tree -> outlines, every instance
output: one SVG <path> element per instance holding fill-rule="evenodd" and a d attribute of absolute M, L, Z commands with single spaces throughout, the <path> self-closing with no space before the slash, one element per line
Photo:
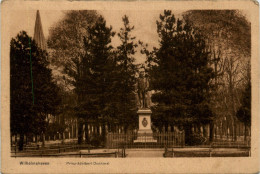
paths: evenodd
<path fill-rule="evenodd" d="M 44 134 L 46 127 L 46 118 L 49 113 L 54 115 L 56 111 L 56 107 L 59 103 L 59 98 L 57 95 L 58 89 L 56 85 L 52 80 L 51 71 L 48 67 L 47 54 L 46 52 L 38 48 L 35 42 L 28 36 L 26 32 L 22 31 L 15 37 L 17 38 L 12 38 L 10 47 L 10 61 L 11 69 L 10 67 L 11 103 L 11 130 L 12 134 L 20 134 L 19 150 L 23 149 L 24 140 L 24 136 L 30 133 L 34 133 L 35 135 Z"/>
<path fill-rule="evenodd" d="M 187 21 L 195 28 L 201 32 L 204 36 L 206 40 L 208 46 L 217 51 L 221 51 L 222 49 L 222 54 L 224 54 L 224 50 L 228 50 L 227 41 L 232 50 L 232 51 L 236 51 L 240 53 L 240 55 L 247 57 L 251 54 L 251 30 L 250 23 L 242 13 L 238 10 L 192 10 L 184 13 L 183 18 Z"/>
<path fill-rule="evenodd" d="M 85 74 L 86 68 L 86 64 L 88 60 L 84 57 L 86 53 L 85 51 L 84 38 L 88 36 L 88 27 L 93 25 L 96 21 L 98 16 L 96 12 L 91 10 L 85 11 L 84 10 L 76 11 L 67 11 L 63 19 L 57 23 L 54 27 L 50 29 L 50 35 L 48 41 L 48 46 L 50 49 L 52 64 L 53 65 L 61 68 L 60 69 L 59 76 L 54 77 L 66 86 L 68 86 L 68 90 L 73 90 L 73 88 L 77 98 L 75 108 L 73 109 L 77 111 L 76 115 L 78 119 L 78 143 L 82 143 L 83 137 L 83 125 L 85 121 L 86 123 L 85 116 L 86 118 L 85 108 L 81 108 L 84 102 L 83 98 L 84 94 L 86 79 Z"/>
<path fill-rule="evenodd" d="M 66 11 L 63 18 L 49 30 L 50 34 L 48 41 L 48 47 L 51 54 L 51 60 L 54 65 L 65 67 L 69 64 L 75 65 L 74 64 L 71 59 L 77 57 L 79 58 L 85 55 L 84 48 L 84 43 L 83 39 L 87 34 L 87 28 L 95 23 L 98 16 L 96 11 L 88 10 L 72 10 L 70 11 Z"/>
<path fill-rule="evenodd" d="M 231 124 L 230 128 L 235 141 L 236 139 L 236 113 L 240 104 L 240 95 L 239 90 L 245 86 L 247 77 L 247 64 L 250 59 L 251 51 L 251 30 L 250 23 L 240 11 L 236 10 L 196 10 L 192 11 L 189 11 L 184 14 L 184 19 L 190 23 L 195 28 L 201 31 L 206 41 L 207 48 L 211 51 L 212 68 L 214 66 L 215 78 L 212 83 L 216 88 L 211 92 L 215 94 L 215 99 L 211 101 L 211 107 L 214 112 L 216 122 L 227 119 Z"/>
<path fill-rule="evenodd" d="M 171 11 L 165 10 L 163 15 L 160 15 L 160 21 L 157 21 L 157 32 L 159 36 L 160 45 L 158 49 L 154 49 L 155 57 L 151 60 L 149 73 L 150 75 L 150 85 L 152 90 L 155 90 L 155 94 L 152 95 L 152 101 L 156 105 L 152 107 L 154 123 L 157 123 L 159 127 L 165 126 L 167 129 L 169 124 L 176 123 L 180 124 L 184 126 L 186 143 L 189 143 L 189 139 L 191 135 L 191 127 L 193 123 L 203 124 L 211 122 L 212 114 L 208 104 L 210 97 L 210 92 L 211 87 L 208 82 L 214 77 L 213 69 L 209 66 L 209 54 L 206 50 L 205 43 L 202 36 L 189 25 L 178 19 L 177 22 Z"/>
<path fill-rule="evenodd" d="M 78 109 L 80 110 L 84 108 L 84 112 L 83 112 L 82 117 L 87 118 L 88 121 L 93 120 L 97 121 L 102 123 L 102 135 L 105 140 L 105 124 L 113 115 L 114 106 L 112 100 L 114 92 L 113 88 L 114 78 L 113 74 L 115 67 L 116 63 L 113 57 L 111 56 L 113 47 L 111 45 L 111 38 L 116 34 L 112 31 L 112 27 L 107 27 L 106 22 L 101 15 L 97 20 L 94 25 L 88 28 L 88 36 L 84 37 L 85 51 L 85 55 L 82 60 L 82 80 L 82 84 L 76 86 L 82 86 L 83 89 L 81 91 L 83 92 L 81 96 L 82 104 Z M 72 73 L 68 71 L 68 75 Z M 86 129 L 89 126 L 85 125 Z"/>
<path fill-rule="evenodd" d="M 251 81 L 250 79 L 242 95 L 242 104 L 238 110 L 236 114 L 237 118 L 242 122 L 244 123 L 245 127 L 244 141 L 245 139 L 246 141 L 247 133 L 247 127 L 250 127 L 251 125 Z"/>
<path fill-rule="evenodd" d="M 136 112 L 137 108 L 137 104 L 135 98 L 135 92 L 136 78 L 135 76 L 137 71 L 137 67 L 138 66 L 134 65 L 135 58 L 133 57 L 136 51 L 137 44 L 133 41 L 135 41 L 135 37 L 131 36 L 131 33 L 135 26 L 130 26 L 128 17 L 126 15 L 122 17 L 123 22 L 123 26 L 118 34 L 118 36 L 121 42 L 121 45 L 117 47 L 117 52 L 118 54 L 116 60 L 117 64 L 116 75 L 117 77 L 116 90 L 114 94 L 117 98 L 117 111 L 118 109 L 117 117 L 120 124 L 124 125 L 126 131 L 129 125 L 134 125 L 137 121 Z"/>

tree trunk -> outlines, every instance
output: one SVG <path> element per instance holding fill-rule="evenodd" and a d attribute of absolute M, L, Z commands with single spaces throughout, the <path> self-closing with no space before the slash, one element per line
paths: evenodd
<path fill-rule="evenodd" d="M 63 131 L 61 134 L 61 139 L 63 141 L 61 141 L 63 145 L 64 143 L 65 136 Z"/>
<path fill-rule="evenodd" d="M 163 128 L 161 125 L 158 127 L 160 134 L 162 132 Z"/>
<path fill-rule="evenodd" d="M 199 133 L 202 137 L 203 135 L 203 130 L 201 129 L 202 125 L 202 124 L 199 123 L 198 130 L 199 128 Z"/>
<path fill-rule="evenodd" d="M 165 123 L 165 132 L 168 132 L 168 123 Z"/>
<path fill-rule="evenodd" d="M 223 129 L 224 125 L 223 127 L 223 119 L 221 122 L 220 133 L 220 137 L 222 140 L 224 132 Z"/>
<path fill-rule="evenodd" d="M 208 137 L 207 134 L 208 136 L 207 129 L 207 125 L 205 123 L 203 126 L 203 135 L 205 138 L 209 138 Z"/>
<path fill-rule="evenodd" d="M 115 124 L 113 122 L 111 125 L 110 123 L 110 128 L 112 133 L 115 133 Z"/>
<path fill-rule="evenodd" d="M 106 130 L 105 123 L 103 123 L 102 126 L 102 138 L 105 146 L 106 142 Z"/>
<path fill-rule="evenodd" d="M 78 121 L 78 144 L 82 144 L 83 140 L 83 123 L 80 121 Z"/>
<path fill-rule="evenodd" d="M 25 144 L 28 145 L 28 134 L 26 134 L 25 137 Z"/>
<path fill-rule="evenodd" d="M 192 134 L 192 125 L 191 124 L 187 124 L 184 126 L 185 134 L 185 144 L 191 145 L 192 143 L 190 140 L 190 138 Z"/>
<path fill-rule="evenodd" d="M 45 133 L 42 133 L 42 147 L 45 147 Z"/>
<path fill-rule="evenodd" d="M 212 142 L 213 142 L 214 138 L 214 125 L 213 120 L 210 124 L 210 134 L 209 141 Z"/>
<path fill-rule="evenodd" d="M 90 143 L 89 134 L 89 128 L 88 127 L 89 125 L 86 121 L 85 124 L 85 141 L 88 145 Z"/>
<path fill-rule="evenodd" d="M 99 125 L 100 124 L 96 125 L 97 133 L 98 137 L 100 134 L 100 129 Z"/>
<path fill-rule="evenodd" d="M 15 145 L 17 145 L 17 134 L 15 134 Z"/>
<path fill-rule="evenodd" d="M 124 132 L 127 133 L 128 127 L 128 125 L 125 125 L 124 128 Z"/>
<path fill-rule="evenodd" d="M 244 139 L 245 143 L 247 139 L 247 127 L 245 123 L 244 125 Z"/>
<path fill-rule="evenodd" d="M 234 141 L 237 141 L 237 124 L 235 120 L 234 121 Z"/>
<path fill-rule="evenodd" d="M 20 133 L 19 146 L 19 151 L 22 151 L 23 150 L 24 142 L 24 133 L 22 133 L 21 135 Z"/>
<path fill-rule="evenodd" d="M 234 122 L 232 121 L 230 133 L 231 133 L 231 139 L 233 142 L 234 138 Z"/>
<path fill-rule="evenodd" d="M 194 133 L 197 134 L 198 132 L 198 127 L 197 123 L 195 124 L 194 125 Z"/>

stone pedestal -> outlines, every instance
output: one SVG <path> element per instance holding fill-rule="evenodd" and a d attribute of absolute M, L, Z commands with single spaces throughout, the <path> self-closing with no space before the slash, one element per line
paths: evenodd
<path fill-rule="evenodd" d="M 158 141 L 153 138 L 153 133 L 151 127 L 151 115 L 152 113 L 150 109 L 139 109 L 137 113 L 138 113 L 139 117 L 139 128 L 137 138 L 138 139 L 134 140 L 134 143 L 152 142 L 156 142 Z"/>

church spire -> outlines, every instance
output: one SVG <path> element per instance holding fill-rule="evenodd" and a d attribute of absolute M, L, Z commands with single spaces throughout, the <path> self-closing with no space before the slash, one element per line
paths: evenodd
<path fill-rule="evenodd" d="M 34 39 L 36 43 L 38 46 L 39 47 L 43 50 L 46 50 L 46 46 L 47 48 L 45 38 L 43 32 L 41 20 L 39 10 L 37 10 L 36 17 L 34 32 Z"/>

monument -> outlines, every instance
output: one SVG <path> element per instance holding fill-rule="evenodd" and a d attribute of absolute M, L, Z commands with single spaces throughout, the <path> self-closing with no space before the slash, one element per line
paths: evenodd
<path fill-rule="evenodd" d="M 148 86 L 149 84 L 147 79 L 144 75 L 144 71 L 142 71 L 139 77 L 137 87 L 138 85 L 138 91 L 139 105 L 139 109 L 137 112 L 139 119 L 139 127 L 136 140 L 134 140 L 134 143 L 153 142 L 157 142 L 158 141 L 153 138 L 153 133 L 151 127 L 152 123 L 151 122 L 151 116 L 152 112 L 149 108 L 148 103 L 148 98 L 147 94 L 148 90 Z"/>

